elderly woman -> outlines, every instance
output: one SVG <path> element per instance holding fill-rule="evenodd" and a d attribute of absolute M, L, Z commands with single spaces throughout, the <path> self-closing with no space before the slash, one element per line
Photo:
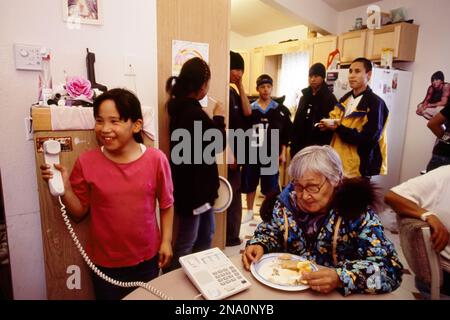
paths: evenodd
<path fill-rule="evenodd" d="M 324 267 L 315 272 L 305 273 L 301 276 L 315 291 L 326 293 L 336 289 L 344 295 L 355 293 L 383 293 L 392 291 L 399 287 L 403 269 L 393 245 L 385 236 L 380 219 L 372 208 L 376 202 L 376 192 L 369 181 L 361 178 L 348 180 L 343 179 L 342 163 L 337 153 L 329 146 L 312 146 L 302 150 L 292 159 L 289 169 L 289 175 L 294 178 L 278 197 L 271 211 L 271 216 L 258 226 L 252 239 L 248 241 L 246 249 L 242 257 L 244 267 L 248 270 L 251 263 L 259 260 L 264 253 L 279 252 L 287 252 L 305 257 Z"/>

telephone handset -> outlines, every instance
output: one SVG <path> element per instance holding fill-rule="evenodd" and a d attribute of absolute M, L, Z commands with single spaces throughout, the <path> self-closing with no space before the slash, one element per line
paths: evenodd
<path fill-rule="evenodd" d="M 44 162 L 49 165 L 50 165 L 50 169 L 53 173 L 53 177 L 48 181 L 50 192 L 53 196 L 62 196 L 64 193 L 64 186 L 62 178 L 61 172 L 54 167 L 54 164 L 58 164 L 60 163 L 59 159 L 59 155 L 61 151 L 61 145 L 58 141 L 52 140 L 48 140 L 43 143 L 44 155 Z"/>
<path fill-rule="evenodd" d="M 59 155 L 61 151 L 61 146 L 59 142 L 54 140 L 48 140 L 43 143 L 44 155 L 44 162 L 49 165 L 53 173 L 53 177 L 48 181 L 50 192 L 53 196 L 58 197 L 61 208 L 61 212 L 66 226 L 73 240 L 75 245 L 88 266 L 101 278 L 110 283 L 116 286 L 130 288 L 137 287 L 141 287 L 164 300 L 172 300 L 172 298 L 146 283 L 141 281 L 131 282 L 123 282 L 111 278 L 99 270 L 96 266 L 90 259 L 81 244 L 72 226 L 64 205 L 60 197 L 64 194 L 64 186 L 61 174 L 61 172 L 54 167 L 54 164 L 59 164 Z"/>

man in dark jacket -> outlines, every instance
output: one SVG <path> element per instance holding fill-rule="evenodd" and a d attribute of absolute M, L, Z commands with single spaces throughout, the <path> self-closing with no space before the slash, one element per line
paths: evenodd
<path fill-rule="evenodd" d="M 337 101 L 335 97 L 329 90 L 324 80 L 326 76 L 325 66 L 320 63 L 316 63 L 309 69 L 309 82 L 310 86 L 302 90 L 303 95 L 300 100 L 293 124 L 291 143 L 291 159 L 299 151 L 307 146 L 316 145 L 325 145 L 330 144 L 332 137 L 332 132 L 326 131 L 321 131 L 316 125 L 321 119 L 329 117 L 329 112 L 332 111 Z"/>

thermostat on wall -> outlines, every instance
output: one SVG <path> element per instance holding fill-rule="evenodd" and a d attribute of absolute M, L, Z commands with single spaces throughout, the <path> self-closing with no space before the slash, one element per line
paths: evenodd
<path fill-rule="evenodd" d="M 16 69 L 21 70 L 29 70 L 38 71 L 42 70 L 42 56 L 40 52 L 42 47 L 33 45 L 18 44 L 14 44 L 14 49 L 15 63 Z"/>

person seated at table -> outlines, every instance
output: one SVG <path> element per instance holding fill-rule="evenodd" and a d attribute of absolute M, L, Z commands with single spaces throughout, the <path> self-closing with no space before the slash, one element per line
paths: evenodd
<path fill-rule="evenodd" d="M 292 160 L 288 171 L 293 180 L 278 197 L 273 208 L 271 218 L 260 223 L 253 236 L 248 242 L 242 257 L 244 268 L 248 270 L 252 262 L 257 262 L 265 253 L 286 252 L 305 257 L 320 266 L 319 271 L 302 274 L 302 278 L 313 290 L 323 293 L 328 293 L 336 289 L 343 295 L 354 293 L 370 293 L 374 294 L 391 292 L 400 286 L 403 267 L 392 242 L 385 237 L 382 224 L 374 209 L 378 202 L 376 189 L 371 182 L 364 178 L 343 179 L 342 162 L 335 150 L 328 146 L 310 146 L 300 151 Z"/>

